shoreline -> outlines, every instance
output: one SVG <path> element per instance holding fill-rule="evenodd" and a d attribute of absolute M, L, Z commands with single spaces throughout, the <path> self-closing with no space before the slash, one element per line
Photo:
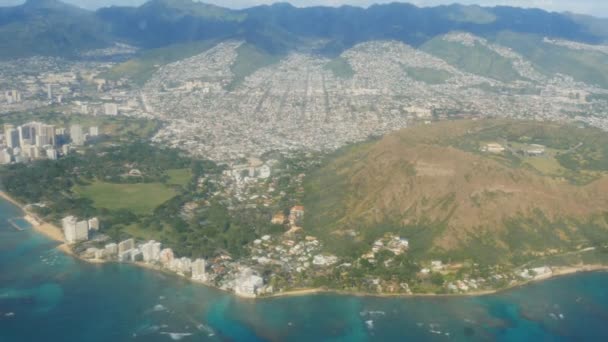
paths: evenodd
<path fill-rule="evenodd" d="M 148 270 L 176 276 L 179 279 L 184 279 L 194 283 L 233 295 L 237 298 L 247 300 L 268 300 L 286 297 L 296 297 L 321 294 L 331 294 L 361 297 L 390 298 L 412 298 L 435 297 L 471 297 L 491 295 L 505 292 L 510 290 L 564 276 L 590 272 L 608 271 L 608 265 L 586 265 L 550 267 L 551 274 L 510 285 L 500 289 L 473 291 L 465 293 L 414 293 L 410 294 L 402 293 L 374 293 L 339 290 L 324 288 L 301 288 L 255 297 L 240 296 L 232 292 L 204 283 L 169 272 L 158 266 L 139 262 L 128 262 L 127 264 Z M 37 232 L 60 244 L 56 248 L 62 252 L 79 260 L 91 264 L 106 264 L 114 261 L 91 259 L 85 259 L 76 254 L 63 238 L 63 234 L 60 228 L 42 220 L 38 216 L 26 209 L 24 205 L 15 200 L 3 191 L 0 191 L 0 197 L 21 209 L 24 214 L 24 218 L 31 226 Z"/>
<path fill-rule="evenodd" d="M 412 298 L 435 297 L 472 297 L 492 295 L 502 293 L 507 291 L 561 277 L 573 275 L 579 273 L 602 272 L 608 272 L 608 265 L 582 265 L 578 266 L 563 266 L 551 267 L 552 273 L 548 275 L 507 286 L 503 288 L 492 290 L 488 290 L 472 291 L 464 293 L 414 293 L 410 294 L 400 293 L 380 293 L 354 292 L 342 290 L 335 290 L 323 288 L 306 288 L 291 290 L 264 296 L 256 297 L 256 299 L 274 299 L 284 297 L 296 297 L 308 295 L 323 294 L 330 294 L 361 297 L 388 298 Z"/>
<path fill-rule="evenodd" d="M 69 255 L 75 256 L 75 254 L 65 241 L 61 229 L 54 225 L 41 220 L 37 215 L 26 209 L 26 207 L 11 197 L 3 191 L 0 191 L 0 198 L 5 200 L 16 206 L 25 214 L 23 218 L 30 224 L 35 231 L 49 238 L 54 241 L 62 243 L 56 247 L 56 248 Z"/>

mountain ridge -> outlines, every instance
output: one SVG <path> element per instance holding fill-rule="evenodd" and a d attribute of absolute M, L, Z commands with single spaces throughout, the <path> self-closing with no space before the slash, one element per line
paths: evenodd
<path fill-rule="evenodd" d="M 488 39 L 504 31 L 538 35 L 595 44 L 608 40 L 608 21 L 597 19 L 591 24 L 587 24 L 580 17 L 535 9 L 526 9 L 511 7 L 489 7 L 456 5 L 445 5 L 434 7 L 419 7 L 406 3 L 379 4 L 364 8 L 351 6 L 331 7 L 322 6 L 299 8 L 286 3 L 257 6 L 239 10 L 187 0 L 151 0 L 137 7 L 114 6 L 88 11 L 54 0 L 28 0 L 24 5 L 0 8 L 0 37 L 9 42 L 17 35 L 33 41 L 42 38 L 28 32 L 27 27 L 33 25 L 31 19 L 34 14 L 43 16 L 52 25 L 62 26 L 62 21 L 55 16 L 60 11 L 72 30 L 88 32 L 88 40 L 96 43 L 91 44 L 78 39 L 69 39 L 70 34 L 48 30 L 47 40 L 65 41 L 66 45 L 60 51 L 50 49 L 47 55 L 72 55 L 76 52 L 102 45 L 109 45 L 114 41 L 124 42 L 144 48 L 155 48 L 192 41 L 241 38 L 272 53 L 282 53 L 293 49 L 311 39 L 327 41 L 324 47 L 318 49 L 320 53 L 336 55 L 358 43 L 371 40 L 397 40 L 416 47 L 439 35 L 454 31 L 465 31 Z M 3 53 L 7 57 L 20 57 L 44 53 L 42 49 L 25 48 Z M 13 25 L 7 30 L 8 23 Z"/>

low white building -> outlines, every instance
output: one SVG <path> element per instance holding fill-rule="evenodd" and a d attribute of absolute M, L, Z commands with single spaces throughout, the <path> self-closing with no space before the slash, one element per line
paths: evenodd
<path fill-rule="evenodd" d="M 243 268 L 235 280 L 234 290 L 237 295 L 247 297 L 256 297 L 260 289 L 262 289 L 264 285 L 263 278 L 256 274 L 252 269 L 248 268 Z"/>
<path fill-rule="evenodd" d="M 331 255 L 324 255 L 318 254 L 320 255 L 315 255 L 313 258 L 313 264 L 319 266 L 329 266 L 335 264 L 338 260 L 337 256 Z"/>

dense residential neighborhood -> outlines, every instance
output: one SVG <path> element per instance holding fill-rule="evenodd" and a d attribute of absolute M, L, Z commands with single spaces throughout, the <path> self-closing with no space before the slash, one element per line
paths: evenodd
<path fill-rule="evenodd" d="M 538 71 L 524 58 L 513 51 L 469 34 L 455 33 L 442 37 L 446 43 L 472 47 L 482 47 L 508 61 L 517 74 L 513 80 L 501 79 L 470 73 L 426 52 L 392 41 L 378 41 L 359 44 L 332 60 L 305 52 L 294 52 L 277 61 L 242 75 L 235 74 L 245 43 L 236 40 L 221 43 L 198 55 L 161 66 L 141 88 L 128 79 L 106 79 L 104 75 L 116 64 L 103 55 L 82 62 L 40 57 L 0 62 L 0 89 L 3 113 L 51 108 L 67 112 L 88 115 L 126 116 L 161 119 L 165 124 L 152 141 L 187 151 L 193 155 L 219 161 L 229 161 L 245 157 L 258 157 L 267 152 L 300 150 L 327 151 L 420 122 L 459 117 L 505 117 L 560 121 L 575 121 L 607 129 L 603 112 L 608 106 L 604 99 L 608 91 L 598 86 L 583 83 L 563 74 L 548 77 Z M 577 49 L 595 49 L 590 45 L 547 40 L 552 43 Z M 124 57 L 135 52 L 123 46 L 114 53 Z"/>

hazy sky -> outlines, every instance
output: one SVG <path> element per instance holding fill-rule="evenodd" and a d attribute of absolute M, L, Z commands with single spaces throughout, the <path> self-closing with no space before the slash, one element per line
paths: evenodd
<path fill-rule="evenodd" d="M 448 4 L 456 2 L 464 4 L 477 4 L 486 6 L 505 5 L 524 7 L 537 7 L 552 11 L 569 11 L 577 13 L 589 14 L 597 16 L 608 17 L 608 0 L 459 0 L 412 0 L 408 2 L 421 6 L 432 6 L 442 4 Z M 391 0 L 291 0 L 282 2 L 289 2 L 296 6 L 301 7 L 315 5 L 319 5 L 336 6 L 346 4 L 361 6 L 365 7 L 375 3 L 382 3 L 395 2 Z M 137 5 L 146 1 L 144 0 L 63 0 L 89 9 L 111 5 Z M 207 0 L 202 2 L 212 3 L 227 7 L 239 8 L 248 7 L 261 4 L 269 4 L 278 1 L 270 0 Z M 15 5 L 23 2 L 25 0 L 0 0 L 0 5 Z"/>

